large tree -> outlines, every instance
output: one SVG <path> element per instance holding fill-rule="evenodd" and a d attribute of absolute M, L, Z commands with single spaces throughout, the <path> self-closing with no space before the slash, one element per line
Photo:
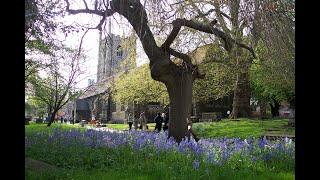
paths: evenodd
<path fill-rule="evenodd" d="M 234 48 L 243 48 L 253 52 L 251 48 L 244 44 L 237 41 L 222 31 L 214 27 L 218 21 L 215 19 L 209 23 L 203 23 L 182 18 L 175 19 L 172 23 L 173 27 L 169 35 L 163 44 L 158 46 L 152 33 L 148 25 L 148 20 L 146 11 L 143 5 L 137 0 L 114 0 L 110 2 L 110 8 L 108 8 L 108 2 L 102 1 L 95 1 L 93 9 L 89 9 L 87 2 L 84 9 L 72 9 L 68 0 L 66 0 L 66 10 L 71 14 L 76 14 L 85 13 L 98 15 L 102 18 L 97 28 L 101 27 L 107 17 L 117 13 L 126 18 L 136 32 L 150 61 L 149 65 L 151 72 L 151 77 L 155 80 L 164 83 L 168 91 L 170 102 L 170 112 L 169 137 L 172 136 L 179 142 L 185 137 L 190 135 L 187 126 L 187 119 L 190 118 L 190 114 L 192 99 L 192 88 L 194 80 L 205 77 L 199 71 L 197 65 L 192 64 L 191 58 L 187 55 L 170 48 L 170 46 L 173 42 L 183 26 L 196 30 L 208 33 L 213 34 L 223 40 L 225 49 L 230 52 Z M 181 59 L 184 62 L 179 66 L 171 61 L 170 56 L 174 56 Z"/>
<path fill-rule="evenodd" d="M 269 48 L 277 50 L 272 52 L 279 58 L 283 57 L 288 53 L 294 51 L 294 0 L 244 0 L 222 1 L 200 0 L 193 0 L 185 2 L 183 1 L 178 1 L 174 3 L 178 13 L 190 14 L 191 18 L 199 19 L 203 19 L 204 22 L 209 22 L 211 18 L 216 18 L 218 22 L 216 26 L 238 42 L 248 42 L 252 47 L 256 47 L 258 40 L 263 40 Z M 251 56 L 247 56 L 244 50 L 236 47 L 229 51 L 230 59 L 234 61 L 238 67 L 234 70 L 237 74 L 235 83 L 233 109 L 231 116 L 233 118 L 250 115 L 250 110 L 249 106 L 250 102 L 249 70 L 254 58 Z M 165 11 L 163 8 L 161 11 Z"/>
<path fill-rule="evenodd" d="M 294 56 L 287 54 L 285 58 L 278 58 L 280 57 L 271 54 L 276 54 L 275 52 L 271 53 L 271 49 L 268 50 L 267 46 L 263 41 L 259 41 L 258 45 L 256 48 L 257 55 L 257 59 L 253 63 L 250 69 L 250 79 L 252 90 L 253 96 L 257 98 L 261 103 L 261 104 L 265 106 L 268 104 L 270 105 L 272 117 L 276 117 L 280 115 L 279 114 L 280 102 L 285 101 L 289 102 L 294 98 L 295 92 L 295 65 Z M 276 51 L 275 49 L 272 51 Z"/>
<path fill-rule="evenodd" d="M 275 117 L 279 115 L 280 102 L 284 100 L 294 102 L 294 91 L 295 87 L 294 83 L 295 73 L 294 75 L 295 67 L 295 0 L 284 0 L 276 1 L 270 0 L 268 1 L 257 1 L 255 4 L 254 24 L 252 26 L 252 36 L 251 36 L 253 44 L 257 53 L 257 58 L 253 61 L 253 65 L 251 68 L 251 86 L 253 89 L 253 95 L 260 100 L 260 104 L 263 110 L 266 108 L 267 102 L 270 105 L 272 116 Z"/>
<path fill-rule="evenodd" d="M 200 0 L 192 0 L 190 1 L 176 1 L 170 4 L 171 9 L 160 8 L 157 12 L 165 11 L 167 13 L 163 13 L 163 18 L 158 18 L 161 22 L 161 19 L 165 19 L 182 14 L 190 19 L 208 24 L 215 18 L 217 21 L 216 28 L 223 32 L 225 36 L 233 39 L 234 43 L 226 43 L 225 39 L 221 38 L 218 38 L 222 47 L 228 52 L 229 60 L 235 64 L 233 71 L 237 73 L 235 77 L 233 94 L 234 92 L 233 104 L 233 108 L 231 116 L 233 118 L 250 116 L 251 111 L 250 108 L 250 90 L 249 85 L 248 72 L 251 62 L 254 58 L 253 50 L 249 56 L 247 51 L 243 50 L 244 44 L 248 44 L 248 31 L 250 23 L 252 23 L 253 18 L 249 17 L 253 11 L 252 5 L 254 4 L 254 1 L 246 0 L 222 1 Z M 186 29 L 183 28 L 184 32 L 178 34 L 183 36 L 180 41 L 190 43 L 198 45 L 202 43 L 206 44 L 211 43 L 217 39 L 202 33 L 198 33 L 201 31 L 193 31 L 191 38 L 186 35 Z M 164 25 L 168 23 L 166 20 L 162 20 Z M 184 43 L 175 43 L 178 47 Z M 234 44 L 240 45 L 235 47 Z"/>

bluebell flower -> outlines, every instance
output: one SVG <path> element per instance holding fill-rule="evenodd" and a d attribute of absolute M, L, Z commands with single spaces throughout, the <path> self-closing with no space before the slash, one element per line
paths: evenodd
<path fill-rule="evenodd" d="M 275 145 L 277 146 L 275 146 L 278 151 L 283 151 L 284 149 L 284 144 L 283 144 L 280 142 Z"/>
<path fill-rule="evenodd" d="M 200 165 L 200 163 L 198 159 L 195 159 L 192 164 L 194 169 L 198 169 Z"/>
<path fill-rule="evenodd" d="M 265 153 L 267 154 L 264 154 L 262 158 L 264 159 L 262 160 L 269 161 L 271 158 L 271 154 L 269 153 Z"/>
<path fill-rule="evenodd" d="M 229 151 L 226 150 L 222 152 L 222 156 L 221 160 L 224 162 L 225 162 L 229 159 L 230 155 L 231 155 Z"/>
<path fill-rule="evenodd" d="M 213 163 L 214 161 L 214 156 L 213 152 L 209 152 L 207 158 L 207 163 Z"/>
<path fill-rule="evenodd" d="M 265 136 L 263 138 L 259 139 L 258 144 L 258 145 L 260 149 L 264 149 L 265 147 L 266 144 L 267 146 L 267 140 Z"/>
<path fill-rule="evenodd" d="M 235 142 L 235 146 L 234 144 L 235 148 L 235 151 L 240 151 L 244 146 L 244 142 L 240 140 L 241 141 L 238 140 L 236 141 Z"/>
<path fill-rule="evenodd" d="M 254 163 L 258 160 L 257 159 L 254 155 L 252 158 L 252 162 Z"/>
<path fill-rule="evenodd" d="M 48 141 L 49 143 L 53 143 L 54 139 L 54 136 L 49 136 Z"/>

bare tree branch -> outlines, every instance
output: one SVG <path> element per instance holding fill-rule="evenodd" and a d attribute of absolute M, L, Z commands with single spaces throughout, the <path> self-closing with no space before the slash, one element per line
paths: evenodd
<path fill-rule="evenodd" d="M 224 32 L 229 33 L 230 33 L 230 30 L 227 28 L 226 23 L 223 17 L 221 16 L 223 15 L 229 19 L 231 22 L 231 20 L 230 16 L 226 15 L 225 13 L 221 12 L 219 5 L 215 2 L 213 4 L 216 9 L 215 8 L 216 12 L 216 15 L 219 22 L 221 26 L 224 31 Z"/>
<path fill-rule="evenodd" d="M 169 53 L 174 56 L 178 58 L 183 60 L 186 64 L 188 68 L 192 71 L 192 75 L 194 79 L 198 78 L 199 79 L 203 79 L 205 76 L 205 74 L 202 74 L 200 73 L 197 65 L 193 65 L 191 59 L 189 55 L 182 53 L 176 51 L 171 48 L 169 48 Z"/>
<path fill-rule="evenodd" d="M 171 48 L 168 49 L 168 50 L 170 54 L 176 57 L 181 59 L 190 67 L 192 67 L 193 66 L 191 60 L 190 56 L 189 56 L 186 54 L 178 52 Z"/>
<path fill-rule="evenodd" d="M 107 0 L 107 2 L 106 4 L 106 0 L 103 0 L 103 3 L 106 9 L 108 9 L 109 4 L 109 0 Z"/>
<path fill-rule="evenodd" d="M 94 9 L 97 10 L 98 6 L 98 0 L 95 0 L 94 5 Z"/>
<path fill-rule="evenodd" d="M 164 43 L 161 46 L 161 48 L 165 50 L 168 49 L 178 34 L 180 30 L 183 25 L 188 27 L 190 27 L 185 24 L 187 20 L 183 19 L 177 19 L 172 22 L 173 26 L 173 28 L 171 32 Z M 217 22 L 218 21 L 214 20 L 211 22 L 211 26 L 214 26 Z M 201 29 L 201 24 L 199 24 L 200 26 Z"/>
<path fill-rule="evenodd" d="M 225 48 L 227 51 L 231 51 L 233 44 L 239 45 L 238 46 L 248 50 L 252 53 L 253 57 L 256 57 L 252 48 L 246 45 L 236 41 L 233 39 L 227 34 L 216 28 L 211 27 L 217 23 L 217 20 L 213 20 L 211 24 L 212 25 L 201 24 L 201 23 L 189 20 L 179 18 L 174 21 L 176 21 L 175 24 L 181 26 L 183 25 L 190 28 L 204 32 L 208 33 L 213 34 L 218 37 L 222 39 L 225 43 Z M 169 43 L 171 41 L 170 39 Z"/>
<path fill-rule="evenodd" d="M 173 28 L 171 32 L 164 43 L 161 46 L 161 48 L 165 50 L 168 49 L 178 34 L 181 28 L 181 26 L 185 26 L 205 32 L 211 33 L 212 31 L 212 27 L 191 21 L 189 21 L 185 19 L 178 18 L 172 22 L 173 26 Z M 218 21 L 214 20 L 211 22 L 211 26 L 214 26 L 217 22 Z"/>
<path fill-rule="evenodd" d="M 70 13 L 71 14 L 79 14 L 83 13 L 94 14 L 101 16 L 108 16 L 106 17 L 113 15 L 115 12 L 113 10 L 109 9 L 107 9 L 103 11 L 104 10 L 98 10 L 95 6 L 95 9 L 94 10 L 90 9 L 89 10 L 86 6 L 86 9 L 78 9 L 76 10 L 70 9 L 70 4 L 68 0 L 65 0 L 65 1 L 67 5 L 66 7 L 66 11 Z"/>
<path fill-rule="evenodd" d="M 220 11 L 220 9 L 211 9 L 207 12 L 205 13 L 201 13 L 200 11 L 199 15 L 196 16 L 196 18 L 200 18 L 208 16 L 209 14 L 215 11 L 216 11 L 217 14 L 220 14 L 230 20 L 231 20 L 231 17 L 225 13 Z"/>
<path fill-rule="evenodd" d="M 117 12 L 126 18 L 132 26 L 133 27 L 142 43 L 144 49 L 149 51 L 145 51 L 150 60 L 151 63 L 155 62 L 153 57 L 159 57 L 163 56 L 163 54 L 160 49 L 157 45 L 154 38 L 153 34 L 150 29 L 147 23 L 148 23 L 147 15 L 145 10 L 142 4 L 137 0 L 134 1 L 130 0 L 115 0 L 111 1 L 111 9 Z"/>
<path fill-rule="evenodd" d="M 166 51 L 170 46 L 171 45 L 178 34 L 181 28 L 181 25 L 178 25 L 175 21 L 171 24 L 173 24 L 173 28 L 171 32 L 168 36 L 166 40 L 161 46 L 161 48 L 165 50 Z"/>
<path fill-rule="evenodd" d="M 85 5 L 87 11 L 89 9 L 87 4 L 86 1 L 87 0 L 83 0 L 83 1 Z"/>

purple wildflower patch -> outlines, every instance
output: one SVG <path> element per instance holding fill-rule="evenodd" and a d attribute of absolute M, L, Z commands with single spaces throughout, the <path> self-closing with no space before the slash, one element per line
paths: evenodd
<path fill-rule="evenodd" d="M 225 138 L 213 139 L 215 138 L 202 139 L 197 142 L 193 139 L 184 138 L 178 145 L 172 137 L 168 138 L 168 132 L 163 132 L 159 133 L 139 131 L 115 132 L 90 130 L 82 131 L 76 130 L 64 131 L 57 128 L 48 136 L 41 133 L 30 137 L 26 136 L 25 139 L 25 143 L 26 149 L 30 148 L 34 145 L 42 143 L 41 145 L 54 145 L 57 143 L 64 146 L 73 146 L 77 147 L 82 146 L 92 148 L 101 148 L 101 147 L 117 149 L 123 147 L 128 147 L 135 151 L 143 151 L 146 149 L 154 149 L 154 152 L 150 152 L 148 153 L 173 152 L 180 153 L 197 159 L 193 161 L 193 166 L 196 170 L 198 168 L 201 160 L 207 163 L 212 164 L 221 165 L 232 159 L 234 154 L 239 154 L 242 159 L 247 158 L 253 162 L 260 161 L 269 161 L 277 157 L 279 153 L 285 156 L 285 158 L 292 159 L 294 160 L 295 147 L 295 143 L 288 138 L 282 141 L 275 142 L 267 141 L 265 138 L 259 139 L 250 138 L 246 140 L 242 140 L 238 138 Z"/>

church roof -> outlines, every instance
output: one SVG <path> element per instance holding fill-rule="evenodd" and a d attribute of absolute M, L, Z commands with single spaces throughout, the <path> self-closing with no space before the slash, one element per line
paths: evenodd
<path fill-rule="evenodd" d="M 83 91 L 85 91 L 79 98 L 79 99 L 83 99 L 87 98 L 107 92 L 110 86 L 111 81 L 116 79 L 118 76 L 122 74 L 123 73 L 119 73 L 117 74 L 112 76 L 106 77 L 101 80 L 100 81 L 89 86 Z"/>
<path fill-rule="evenodd" d="M 91 85 L 86 88 L 84 93 L 79 97 L 79 99 L 83 99 L 97 95 L 103 93 L 107 91 L 110 83 L 111 77 L 110 77 L 106 79 L 103 79 L 100 81 Z"/>

